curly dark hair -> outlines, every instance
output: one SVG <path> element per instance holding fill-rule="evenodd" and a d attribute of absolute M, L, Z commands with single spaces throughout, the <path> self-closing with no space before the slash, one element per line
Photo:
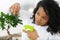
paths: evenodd
<path fill-rule="evenodd" d="M 39 7 L 43 7 L 44 10 L 49 17 L 48 26 L 47 31 L 51 33 L 51 34 L 59 32 L 57 33 L 60 33 L 60 8 L 57 2 L 53 0 L 41 0 L 43 1 L 39 1 L 36 7 L 33 12 L 34 13 L 33 16 L 33 21 L 35 24 L 35 15 L 37 11 L 39 8 Z"/>

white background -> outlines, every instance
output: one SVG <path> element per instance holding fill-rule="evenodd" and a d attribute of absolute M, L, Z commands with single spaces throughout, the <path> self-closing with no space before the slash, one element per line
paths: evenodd
<path fill-rule="evenodd" d="M 7 13 L 9 12 L 9 8 L 10 6 L 15 3 L 20 3 L 20 6 L 21 6 L 21 10 L 23 10 L 23 12 L 22 13 L 31 13 L 35 7 L 36 5 L 39 0 L 0 0 L 0 13 L 2 11 Z M 21 30 L 21 27 L 17 27 L 17 28 L 11 28 L 11 30 L 10 29 L 11 33 L 16 33 L 19 32 Z M 3 36 L 7 35 L 7 33 L 6 30 L 3 31 L 0 29 L 0 37 Z M 24 23 L 28 21 L 26 21 L 28 19 L 27 17 L 26 14 L 25 14 L 26 18 L 23 18 L 24 20 L 23 20 Z M 58 2 L 58 4 L 60 4 L 60 0 L 56 0 Z M 28 16 L 30 17 L 31 15 L 29 16 L 29 14 L 27 14 Z M 20 14 L 24 16 L 23 14 Z M 28 20 L 29 21 L 29 20 Z M 24 40 L 24 39 L 23 40 Z"/>

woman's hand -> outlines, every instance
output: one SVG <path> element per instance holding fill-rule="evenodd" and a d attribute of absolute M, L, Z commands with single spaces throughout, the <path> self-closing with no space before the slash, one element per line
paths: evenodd
<path fill-rule="evenodd" d="M 17 16 L 20 10 L 20 4 L 18 3 L 16 3 L 12 5 L 9 9 L 13 14 Z"/>
<path fill-rule="evenodd" d="M 28 37 L 32 40 L 37 40 L 38 36 L 39 38 L 37 31 L 35 29 L 33 32 L 22 30 L 27 33 Z"/>

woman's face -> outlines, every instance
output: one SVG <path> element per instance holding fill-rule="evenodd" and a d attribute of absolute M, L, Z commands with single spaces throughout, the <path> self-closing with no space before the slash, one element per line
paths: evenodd
<path fill-rule="evenodd" d="M 47 25 L 47 23 L 49 19 L 48 15 L 46 13 L 43 8 L 44 7 L 40 7 L 36 13 L 35 16 L 35 22 L 37 25 L 41 25 L 42 26 Z"/>

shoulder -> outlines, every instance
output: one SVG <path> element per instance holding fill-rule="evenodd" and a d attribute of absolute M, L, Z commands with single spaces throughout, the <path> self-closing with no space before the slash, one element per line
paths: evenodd
<path fill-rule="evenodd" d="M 49 40 L 60 40 L 60 34 L 57 33 L 57 34 L 50 35 L 52 34 L 49 35 Z"/>
<path fill-rule="evenodd" d="M 46 30 L 48 26 L 43 27 L 39 26 L 35 26 L 35 28 L 37 31 L 39 36 L 38 40 L 44 40 L 48 39 L 48 38 L 50 34 L 50 33 L 46 31 L 48 30 Z"/>

